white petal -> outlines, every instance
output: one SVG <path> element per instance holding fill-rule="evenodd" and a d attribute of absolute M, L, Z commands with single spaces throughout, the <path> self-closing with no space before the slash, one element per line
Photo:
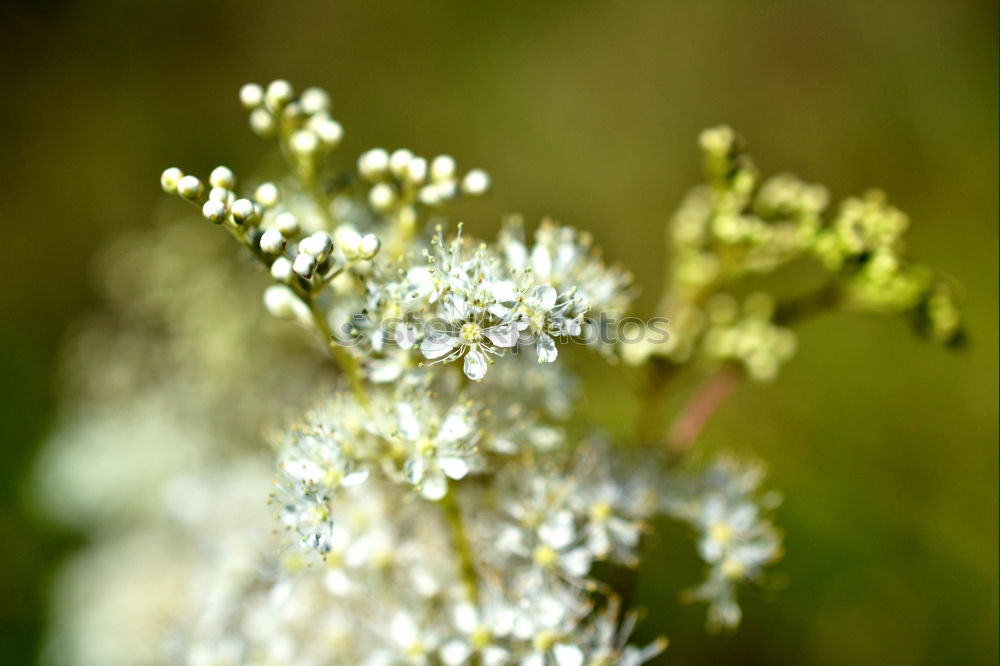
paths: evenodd
<path fill-rule="evenodd" d="M 341 485 L 348 487 L 358 485 L 366 481 L 369 475 L 368 470 L 356 470 L 349 473 L 342 478 Z"/>
<path fill-rule="evenodd" d="M 394 642 L 401 646 L 409 646 L 417 639 L 417 626 L 409 616 L 401 613 L 395 616 L 392 621 L 390 627 L 390 634 Z"/>
<path fill-rule="evenodd" d="M 468 658 L 471 654 L 471 648 L 464 642 L 459 639 L 453 639 L 447 643 L 441 648 L 440 653 L 441 659 L 445 666 L 460 666 L 465 663 Z"/>
<path fill-rule="evenodd" d="M 472 432 L 472 427 L 466 415 L 464 410 L 457 410 L 453 409 L 446 417 L 440 428 L 438 436 L 438 440 L 444 442 L 454 442 L 468 437 Z"/>
<path fill-rule="evenodd" d="M 423 458 L 414 456 L 408 459 L 404 465 L 403 471 L 405 477 L 410 483 L 415 485 L 420 483 L 427 474 L 427 466 Z"/>
<path fill-rule="evenodd" d="M 543 331 L 539 336 L 536 346 L 536 350 L 539 363 L 550 363 L 556 360 L 558 353 L 554 339 Z"/>
<path fill-rule="evenodd" d="M 551 285 L 543 285 L 535 288 L 532 294 L 532 299 L 536 301 L 539 307 L 545 310 L 551 310 L 555 304 L 557 299 L 557 292 Z"/>
<path fill-rule="evenodd" d="M 575 536 L 575 532 L 572 515 L 567 511 L 560 511 L 540 526 L 539 525 L 538 532 L 539 538 L 546 544 L 552 548 L 559 550 L 570 544 L 573 540 Z"/>
<path fill-rule="evenodd" d="M 537 279 L 546 279 L 550 276 L 552 268 L 552 262 L 548 251 L 544 246 L 536 245 L 533 249 L 531 255 L 531 260 L 533 271 Z"/>
<path fill-rule="evenodd" d="M 425 338 L 421 344 L 420 349 L 425 358 L 432 359 L 437 359 L 449 353 L 461 343 L 458 339 L 444 333 L 433 333 Z"/>
<path fill-rule="evenodd" d="M 581 650 L 575 646 L 567 644 L 558 644 L 553 647 L 553 653 L 557 666 L 582 666 L 584 660 L 584 656 Z"/>
<path fill-rule="evenodd" d="M 504 302 L 513 301 L 517 299 L 517 293 L 515 284 L 509 280 L 491 282 L 490 291 L 492 295 L 497 301 Z"/>
<path fill-rule="evenodd" d="M 561 562 L 564 569 L 573 576 L 578 577 L 583 577 L 589 572 L 592 561 L 592 556 L 587 548 L 582 547 L 567 553 L 561 557 Z"/>
<path fill-rule="evenodd" d="M 444 497 L 447 491 L 447 482 L 443 474 L 437 470 L 429 469 L 420 487 L 420 492 L 422 496 L 430 500 L 435 501 L 439 500 Z"/>
<path fill-rule="evenodd" d="M 465 373 L 468 378 L 474 381 L 479 381 L 484 377 L 488 368 L 487 356 L 483 352 L 477 349 L 472 349 L 466 356 L 463 368 Z"/>
<path fill-rule="evenodd" d="M 443 473 L 450 478 L 457 480 L 461 479 L 466 476 L 469 470 L 467 463 L 462 458 L 454 457 L 443 457 L 438 459 L 438 465 Z"/>
<path fill-rule="evenodd" d="M 453 621 L 456 627 L 461 631 L 470 635 L 476 629 L 479 623 L 478 613 L 476 607 L 470 603 L 466 602 L 459 602 L 453 608 Z"/>
<path fill-rule="evenodd" d="M 486 329 L 482 332 L 497 346 L 503 348 L 507 348 L 515 346 L 519 338 L 520 333 L 517 327 L 511 323 L 503 323 Z"/>
<path fill-rule="evenodd" d="M 464 298 L 452 293 L 445 297 L 443 307 L 445 316 L 451 321 L 458 322 L 466 320 L 468 313 L 468 307 Z"/>
<path fill-rule="evenodd" d="M 397 425 L 400 432 L 406 439 L 415 440 L 419 438 L 421 433 L 420 421 L 417 417 L 411 405 L 404 402 L 400 402 L 396 404 Z"/>

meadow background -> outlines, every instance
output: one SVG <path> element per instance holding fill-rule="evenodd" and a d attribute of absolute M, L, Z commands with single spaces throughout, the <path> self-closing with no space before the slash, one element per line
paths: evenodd
<path fill-rule="evenodd" d="M 704 608 L 677 606 L 676 593 L 697 578 L 697 559 L 668 533 L 657 541 L 658 574 L 641 578 L 639 600 L 651 610 L 642 632 L 667 631 L 672 643 L 663 664 L 983 664 L 997 661 L 997 8 L 994 2 L 762 1 L 569 0 L 554 2 L 319 2 L 53 0 L 2 4 L 0 31 L 0 228 L 4 251 L 0 262 L 3 372 L 0 411 L 0 663 L 32 664 L 46 617 L 46 591 L 53 572 L 80 539 L 48 525 L 33 508 L 25 479 L 57 408 L 53 371 L 68 325 L 97 305 L 89 268 L 93 253 L 113 234 L 176 216 L 178 207 L 159 192 L 158 172 L 172 163 L 200 173 L 223 161 L 240 173 L 254 169 L 265 145 L 248 132 L 235 93 L 244 81 L 287 77 L 298 86 L 322 85 L 333 93 L 335 115 L 346 127 L 343 162 L 372 145 L 454 155 L 462 166 L 485 166 L 494 176 L 494 195 L 462 212 L 475 233 L 489 234 L 507 211 L 535 220 L 546 214 L 593 231 L 609 257 L 627 263 L 646 287 L 638 311 L 652 307 L 662 269 L 662 228 L 685 190 L 699 179 L 696 133 L 722 121 L 740 130 L 764 173 L 787 170 L 828 185 L 835 198 L 882 186 L 911 217 L 910 249 L 921 260 L 949 271 L 963 286 L 971 346 L 957 354 L 917 341 L 902 323 L 857 315 L 824 316 L 800 328 L 800 353 L 774 386 L 742 386 L 707 430 L 704 447 L 757 454 L 770 463 L 772 484 L 786 495 L 778 519 L 787 532 L 787 552 L 772 589 L 746 594 L 746 622 L 736 635 L 711 639 L 703 633 Z M 607 370 L 586 405 L 610 429 L 634 418 L 623 376 Z"/>

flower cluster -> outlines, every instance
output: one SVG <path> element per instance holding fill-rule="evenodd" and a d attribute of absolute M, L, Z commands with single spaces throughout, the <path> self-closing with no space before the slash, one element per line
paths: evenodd
<path fill-rule="evenodd" d="M 92 321 L 71 348 L 69 407 L 38 472 L 40 492 L 51 510 L 92 533 L 95 543 L 74 560 L 59 583 L 51 651 L 55 662 L 105 666 L 269 664 L 639 666 L 664 651 L 666 640 L 628 645 L 638 614 L 625 609 L 599 562 L 626 573 L 643 564 L 643 538 L 657 517 L 671 517 L 692 526 L 709 575 L 688 596 L 709 602 L 709 627 L 735 628 L 741 618 L 736 586 L 764 579 L 764 568 L 781 556 L 781 536 L 770 519 L 777 497 L 762 490 L 762 468 L 722 457 L 705 468 L 677 464 L 731 383 L 734 365 L 754 379 L 771 380 L 796 349 L 792 324 L 813 310 L 835 306 L 910 315 L 931 338 L 951 343 L 961 332 L 951 285 L 935 273 L 907 260 L 900 241 L 907 219 L 876 194 L 846 201 L 831 221 L 825 217 L 825 189 L 784 175 L 762 182 L 731 129 L 718 127 L 701 135 L 708 183 L 690 193 L 668 227 L 671 262 L 660 310 L 670 321 L 670 338 L 619 345 L 602 334 L 605 321 L 624 317 L 635 294 L 630 273 L 604 261 L 589 234 L 545 220 L 530 237 L 519 217 L 506 219 L 494 244 L 473 240 L 444 217 L 451 202 L 487 193 L 492 182 L 481 168 L 460 172 L 453 157 L 374 148 L 340 166 L 334 158 L 343 136 L 327 92 L 279 81 L 240 89 L 252 130 L 272 143 L 288 162 L 286 177 L 242 183 L 223 165 L 204 180 L 171 167 L 161 174 L 162 188 L 197 206 L 203 218 L 227 231 L 264 269 L 254 278 L 191 228 L 171 227 L 137 237 L 127 249 L 106 258 L 106 292 L 121 316 Z M 557 343 L 577 340 L 641 366 L 652 378 L 644 410 L 656 417 L 663 388 L 684 367 L 725 369 L 729 374 L 692 400 L 669 430 L 656 420 L 634 436 L 632 457 L 600 436 L 577 407 L 580 384 L 561 361 Z M 825 280 L 818 291 L 787 298 L 743 283 L 801 260 L 819 265 Z M 320 341 L 332 364 L 318 364 L 296 337 L 252 307 L 259 287 L 267 313 L 299 322 Z M 311 394 L 314 407 L 260 444 L 259 430 Z M 276 481 L 266 506 L 266 468 L 261 454 L 275 458 Z"/>
<path fill-rule="evenodd" d="M 705 582 L 690 592 L 692 598 L 709 602 L 708 624 L 710 629 L 731 628 L 740 623 L 741 611 L 736 599 L 736 585 L 745 580 L 761 580 L 763 567 L 779 559 L 782 549 L 780 535 L 767 515 L 781 500 L 774 492 L 762 492 L 763 469 L 761 465 L 744 463 L 724 456 L 711 465 L 700 478 L 686 480 L 665 496 L 665 508 L 668 513 L 690 524 L 699 533 L 698 550 L 710 570 Z"/>
<path fill-rule="evenodd" d="M 703 131 L 701 140 L 707 184 L 691 190 L 667 227 L 671 262 L 659 311 L 672 321 L 672 337 L 661 344 L 646 343 L 625 351 L 625 358 L 639 364 L 653 355 L 676 365 L 700 356 L 740 363 L 752 379 L 772 380 L 795 349 L 789 325 L 820 310 L 835 308 L 907 316 L 917 323 L 918 331 L 934 341 L 951 344 L 962 339 L 954 285 L 944 276 L 911 260 L 904 251 L 902 235 L 908 225 L 908 217 L 888 204 L 884 195 L 877 191 L 845 200 L 832 218 L 825 212 L 830 200 L 825 188 L 784 173 L 763 181 L 734 130 L 724 126 Z M 741 283 L 747 278 L 765 275 L 800 264 L 818 275 L 795 284 L 817 283 L 816 290 L 771 296 L 770 313 L 734 322 L 732 316 L 715 317 L 720 295 L 728 302 L 741 295 Z"/>

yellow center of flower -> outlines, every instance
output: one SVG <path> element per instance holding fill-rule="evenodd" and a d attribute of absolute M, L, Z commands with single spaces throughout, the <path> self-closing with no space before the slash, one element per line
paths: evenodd
<path fill-rule="evenodd" d="M 550 547 L 546 545 L 540 545 L 534 550 L 533 557 L 535 562 L 542 567 L 546 567 L 551 565 L 558 559 L 558 553 Z"/>
<path fill-rule="evenodd" d="M 609 503 L 602 501 L 593 505 L 591 509 L 591 516 L 594 521 L 599 522 L 605 522 L 611 517 L 611 507 Z"/>
<path fill-rule="evenodd" d="M 746 572 L 746 568 L 741 562 L 734 558 L 730 557 L 723 562 L 722 569 L 723 576 L 730 579 L 738 579 L 743 577 Z"/>
<path fill-rule="evenodd" d="M 472 321 L 463 325 L 460 333 L 463 340 L 467 343 L 474 343 L 480 340 L 482 334 L 482 330 L 480 326 Z"/>
<path fill-rule="evenodd" d="M 470 637 L 470 642 L 473 648 L 479 650 L 489 645 L 492 639 L 491 633 L 485 626 L 478 626 L 472 633 Z"/>
<path fill-rule="evenodd" d="M 540 652 L 545 652 L 552 648 L 556 640 L 556 636 L 553 632 L 545 630 L 539 633 L 534 637 L 533 642 L 535 649 Z"/>
<path fill-rule="evenodd" d="M 727 523 L 723 522 L 719 522 L 712 525 L 709 530 L 709 535 L 711 539 L 723 545 L 729 544 L 732 540 L 734 536 L 734 532 L 731 526 Z"/>
<path fill-rule="evenodd" d="M 420 455 L 428 457 L 434 454 L 435 450 L 435 442 L 428 438 L 424 438 L 419 444 L 417 448 Z"/>

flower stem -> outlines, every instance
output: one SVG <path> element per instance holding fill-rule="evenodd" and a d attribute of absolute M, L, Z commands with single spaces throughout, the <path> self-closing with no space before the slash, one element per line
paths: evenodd
<path fill-rule="evenodd" d="M 463 521 L 460 508 L 452 487 L 441 500 L 441 505 L 450 526 L 459 563 L 460 575 L 469 600 L 474 604 L 478 603 L 478 594 L 477 575 L 472 550 Z"/>
<path fill-rule="evenodd" d="M 304 300 L 309 310 L 315 325 L 323 337 L 332 356 L 341 368 L 347 377 L 355 395 L 362 404 L 367 406 L 370 402 L 367 390 L 362 377 L 360 366 L 356 358 L 336 342 L 332 331 L 326 319 L 311 298 L 306 297 Z"/>
<path fill-rule="evenodd" d="M 668 431 L 668 447 L 676 454 L 683 454 L 690 450 L 699 437 L 708 420 L 723 403 L 742 378 L 742 372 L 735 366 L 727 365 L 721 368 L 707 380 L 681 409 Z"/>

